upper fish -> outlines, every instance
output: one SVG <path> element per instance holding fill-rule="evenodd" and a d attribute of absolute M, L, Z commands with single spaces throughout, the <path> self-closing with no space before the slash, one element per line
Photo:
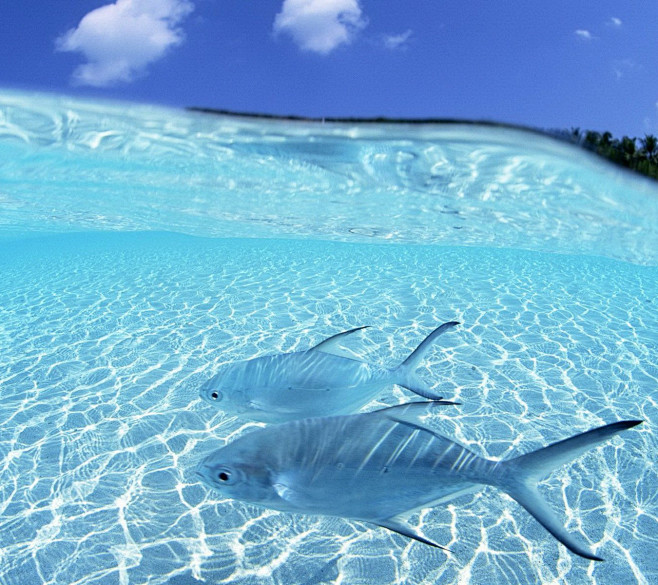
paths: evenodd
<path fill-rule="evenodd" d="M 199 464 L 197 472 L 206 484 L 221 491 L 225 496 L 282 511 L 338 516 L 373 523 L 430 545 L 443 548 L 420 533 L 404 519 L 414 511 L 439 505 L 463 493 L 481 488 L 486 485 L 495 487 L 511 496 L 559 541 L 574 553 L 591 560 L 603 560 L 567 531 L 539 493 L 537 483 L 555 469 L 619 433 L 642 422 L 635 420 L 616 422 L 576 435 L 533 452 L 503 462 L 483 458 L 428 427 L 425 420 L 439 405 L 433 402 L 420 402 L 354 415 L 303 419 L 263 428 L 246 434 L 210 455 Z"/>
<path fill-rule="evenodd" d="M 281 422 L 298 418 L 353 413 L 366 404 L 387 385 L 398 384 L 425 398 L 439 401 L 443 398 L 414 373 L 433 342 L 441 335 L 460 323 L 453 321 L 445 323 L 431 332 L 419 346 L 396 368 L 388 369 L 337 354 L 337 346 L 347 336 L 366 327 L 360 327 L 334 335 L 308 350 L 260 357 L 225 365 L 201 387 L 199 396 L 230 414 L 237 414 L 256 420 L 267 422 Z"/>

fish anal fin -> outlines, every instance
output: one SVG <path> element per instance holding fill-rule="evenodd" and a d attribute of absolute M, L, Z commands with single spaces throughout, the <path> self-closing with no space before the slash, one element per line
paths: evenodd
<path fill-rule="evenodd" d="M 342 357 L 349 357 L 346 351 L 341 349 L 339 345 L 343 338 L 351 334 L 369 327 L 371 326 L 361 326 L 334 335 L 324 340 L 307 351 L 319 351 Z"/>
<path fill-rule="evenodd" d="M 449 494 L 445 495 L 422 506 L 418 509 L 428 508 L 432 508 L 441 504 L 444 504 L 455 499 L 464 495 L 476 492 L 482 489 L 482 486 L 477 484 L 470 484 Z"/>
<path fill-rule="evenodd" d="M 458 405 L 459 403 L 441 400 L 431 401 L 413 402 L 386 408 L 372 413 L 371 414 L 378 416 L 384 416 L 392 420 L 433 433 L 437 432 L 427 426 L 423 419 L 447 405 Z"/>
<path fill-rule="evenodd" d="M 468 483 L 452 492 L 444 495 L 434 500 L 425 502 L 418 506 L 395 516 L 398 521 L 405 522 L 412 514 L 444 504 L 464 495 L 480 491 L 482 488 L 482 484 Z"/>
<path fill-rule="evenodd" d="M 412 371 L 408 369 L 398 369 L 403 375 L 402 380 L 396 380 L 397 384 L 424 398 L 431 400 L 441 400 L 442 396 L 437 391 L 433 390 L 418 376 Z"/>
<path fill-rule="evenodd" d="M 445 551 L 451 553 L 452 551 L 427 538 L 400 518 L 395 517 L 384 520 L 377 520 L 375 523 L 380 526 L 396 533 L 420 542 Z"/>

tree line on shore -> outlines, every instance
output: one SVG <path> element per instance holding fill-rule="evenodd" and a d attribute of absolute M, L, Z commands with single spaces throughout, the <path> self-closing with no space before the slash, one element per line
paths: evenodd
<path fill-rule="evenodd" d="M 571 130 L 560 133 L 562 137 L 580 145 L 610 160 L 615 163 L 658 180 L 658 138 L 653 135 L 646 135 L 642 138 L 624 136 L 620 139 L 614 138 L 610 132 L 583 131 L 579 128 L 572 128 Z"/>

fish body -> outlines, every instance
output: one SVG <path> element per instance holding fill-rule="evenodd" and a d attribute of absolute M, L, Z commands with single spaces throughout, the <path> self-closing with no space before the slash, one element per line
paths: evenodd
<path fill-rule="evenodd" d="M 370 401 L 386 386 L 399 384 L 426 398 L 437 400 L 443 398 L 428 387 L 414 372 L 420 362 L 435 339 L 459 323 L 449 322 L 434 330 L 402 364 L 391 370 L 337 354 L 336 345 L 346 336 L 364 328 L 360 327 L 332 336 L 309 350 L 260 357 L 227 365 L 202 386 L 200 396 L 228 414 L 235 414 L 266 422 L 280 422 L 307 417 L 352 413 Z"/>
<path fill-rule="evenodd" d="M 441 546 L 425 538 L 404 520 L 414 511 L 435 506 L 466 492 L 490 485 L 502 490 L 515 499 L 561 542 L 576 554 L 595 560 L 601 560 L 569 534 L 535 489 L 537 482 L 555 468 L 640 421 L 627 421 L 604 426 L 508 461 L 501 462 L 483 458 L 425 426 L 424 417 L 439 406 L 432 402 L 410 404 L 363 414 L 303 419 L 268 427 L 246 434 L 210 455 L 199 466 L 197 471 L 205 483 L 232 498 L 282 511 L 337 516 L 370 522 L 434 546 Z"/>

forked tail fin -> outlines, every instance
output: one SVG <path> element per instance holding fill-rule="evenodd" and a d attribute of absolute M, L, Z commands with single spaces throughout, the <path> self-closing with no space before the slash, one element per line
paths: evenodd
<path fill-rule="evenodd" d="M 448 322 L 443 324 L 430 333 L 410 355 L 405 360 L 400 367 L 405 367 L 413 371 L 417 368 L 427 352 L 431 344 L 441 335 L 447 331 L 460 324 L 459 322 Z"/>
<path fill-rule="evenodd" d="M 576 435 L 568 439 L 560 441 L 538 450 L 498 464 L 495 474 L 497 478 L 494 484 L 513 498 L 522 506 L 561 543 L 574 553 L 588 559 L 599 561 L 604 560 L 595 555 L 581 544 L 565 529 L 563 524 L 548 506 L 537 489 L 537 482 L 556 468 L 568 462 L 610 438 L 619 432 L 630 428 L 644 421 L 630 420 L 613 423 Z"/>
<path fill-rule="evenodd" d="M 406 388 L 419 395 L 432 400 L 440 400 L 441 396 L 429 388 L 426 383 L 415 374 L 415 370 L 423 359 L 433 342 L 441 335 L 447 331 L 460 324 L 459 322 L 447 322 L 432 331 L 395 371 L 396 373 L 395 383 Z"/>

